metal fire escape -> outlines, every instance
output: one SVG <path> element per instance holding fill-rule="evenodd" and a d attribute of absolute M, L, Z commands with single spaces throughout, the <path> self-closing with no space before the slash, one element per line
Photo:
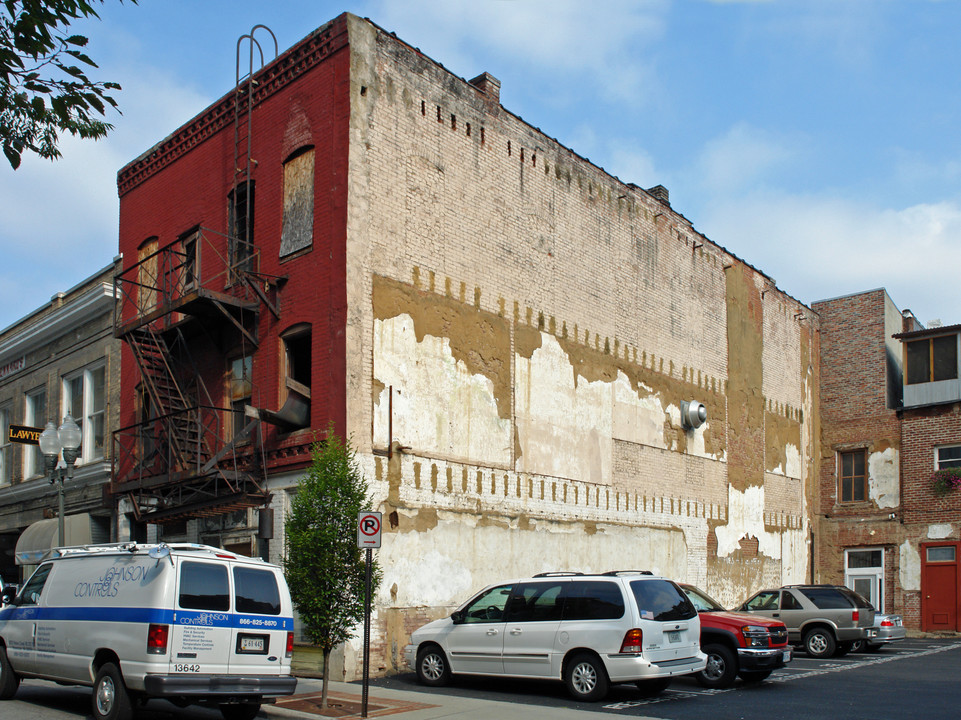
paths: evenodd
<path fill-rule="evenodd" d="M 231 197 L 234 210 L 227 234 L 201 227 L 187 238 L 181 238 L 142 256 L 137 264 L 115 277 L 119 300 L 113 333 L 130 347 L 140 375 L 140 423 L 114 432 L 112 493 L 129 498 L 137 516 L 152 523 L 216 515 L 265 504 L 268 497 L 258 417 L 237 418 L 238 408 L 217 406 L 207 388 L 191 347 L 217 348 L 223 337 L 238 339 L 244 356 L 257 347 L 257 320 L 262 305 L 276 316 L 280 313 L 268 293 L 278 279 L 259 274 L 259 254 L 252 240 L 253 169 L 257 163 L 252 157 L 252 117 L 256 84 L 253 65 L 255 47 L 263 67 L 263 51 L 252 35 L 259 27 L 271 34 L 277 54 L 277 40 L 266 26 L 258 25 L 238 40 L 234 111 L 234 174 Z M 250 42 L 250 63 L 246 76 L 240 74 L 240 48 L 245 39 Z M 226 363 L 226 355 L 221 348 L 216 361 Z"/>

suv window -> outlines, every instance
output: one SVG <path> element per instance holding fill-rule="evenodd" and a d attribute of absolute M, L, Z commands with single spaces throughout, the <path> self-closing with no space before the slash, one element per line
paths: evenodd
<path fill-rule="evenodd" d="M 689 619 L 694 617 L 698 614 L 693 605 L 684 593 L 673 583 L 667 580 L 656 579 L 631 581 L 630 585 L 636 600 L 641 619 L 661 621 L 669 621 Z"/>
<path fill-rule="evenodd" d="M 186 561 L 181 564 L 180 578 L 179 607 L 187 609 L 192 609 L 218 611 L 228 611 L 230 600 L 227 567 L 221 564 L 203 563 Z"/>
<path fill-rule="evenodd" d="M 786 610 L 803 610 L 803 606 L 793 594 L 791 591 L 784 591 L 782 594 L 782 600 L 781 609 Z"/>
<path fill-rule="evenodd" d="M 623 616 L 625 609 L 624 600 L 620 587 L 617 583 L 606 581 L 569 582 L 564 603 L 563 620 L 574 620 L 615 619 Z"/>
<path fill-rule="evenodd" d="M 563 602 L 562 592 L 563 584 L 555 582 L 539 582 L 535 583 L 524 583 L 517 585 L 511 597 L 507 617 L 508 622 L 558 621 L 562 618 Z"/>
<path fill-rule="evenodd" d="M 812 601 L 817 608 L 822 609 L 846 609 L 854 606 L 854 602 L 836 588 L 801 588 L 800 591 L 803 595 Z"/>
<path fill-rule="evenodd" d="M 775 610 L 779 609 L 779 591 L 762 591 L 746 602 L 745 605 L 746 609 L 753 611 Z"/>
<path fill-rule="evenodd" d="M 272 571 L 236 566 L 233 571 L 235 590 L 235 606 L 237 612 L 254 614 L 279 615 L 281 610 L 280 597 L 275 575 Z"/>

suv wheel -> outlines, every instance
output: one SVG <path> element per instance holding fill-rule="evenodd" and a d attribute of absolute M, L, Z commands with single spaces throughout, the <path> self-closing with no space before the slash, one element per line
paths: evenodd
<path fill-rule="evenodd" d="M 727 688 L 733 686 L 737 673 L 737 660 L 735 654 L 727 647 L 721 644 L 710 644 L 702 646 L 702 650 L 707 656 L 707 663 L 705 669 L 695 675 L 696 679 L 701 686 L 709 688 Z"/>
<path fill-rule="evenodd" d="M 836 648 L 836 642 L 831 631 L 821 627 L 817 627 L 807 632 L 804 637 L 804 643 L 805 649 L 808 655 L 815 658 L 825 658 L 833 656 Z"/>
<path fill-rule="evenodd" d="M 607 694 L 608 684 L 605 667 L 597 656 L 586 653 L 582 653 L 575 656 L 566 664 L 564 675 L 564 680 L 570 694 L 577 700 L 592 702 L 601 699 Z"/>
<path fill-rule="evenodd" d="M 425 685 L 435 687 L 446 685 L 450 681 L 451 673 L 445 654 L 438 645 L 428 645 L 418 651 L 416 663 L 416 671 L 419 681 Z"/>

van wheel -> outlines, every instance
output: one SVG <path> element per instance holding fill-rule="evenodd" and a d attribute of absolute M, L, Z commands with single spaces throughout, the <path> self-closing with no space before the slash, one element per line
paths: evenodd
<path fill-rule="evenodd" d="M 817 658 L 825 658 L 833 656 L 836 648 L 836 642 L 832 633 L 827 629 L 818 627 L 807 632 L 804 637 L 804 644 L 806 652 L 810 657 Z"/>
<path fill-rule="evenodd" d="M 93 717 L 97 720 L 130 720 L 132 716 L 132 705 L 119 668 L 114 663 L 106 663 L 100 669 L 97 674 L 93 689 L 92 706 Z"/>
<path fill-rule="evenodd" d="M 244 704 L 221 704 L 219 708 L 224 720 L 252 720 L 259 712 L 261 708 L 261 703 L 248 703 Z"/>
<path fill-rule="evenodd" d="M 704 669 L 695 675 L 696 680 L 701 686 L 714 689 L 731 687 L 734 683 L 738 671 L 736 655 L 725 645 L 713 643 L 702 646 L 702 650 L 707 656 L 707 662 Z"/>
<path fill-rule="evenodd" d="M 445 654 L 439 646 L 428 645 L 418 651 L 416 663 L 416 673 L 419 680 L 422 684 L 433 687 L 445 686 L 450 681 L 451 673 Z"/>
<path fill-rule="evenodd" d="M 573 657 L 565 666 L 564 679 L 569 692 L 575 699 L 590 702 L 600 700 L 608 693 L 608 681 L 605 668 L 597 656 L 586 653 L 582 653 Z"/>
<path fill-rule="evenodd" d="M 20 682 L 20 678 L 15 672 L 10 664 L 6 654 L 6 648 L 0 643 L 0 700 L 8 700 L 14 696 L 18 688 Z"/>

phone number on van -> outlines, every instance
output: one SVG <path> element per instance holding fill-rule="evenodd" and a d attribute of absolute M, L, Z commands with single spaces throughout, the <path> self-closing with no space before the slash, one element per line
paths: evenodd
<path fill-rule="evenodd" d="M 247 625 L 267 627 L 276 627 L 280 624 L 275 620 L 268 620 L 256 618 L 257 619 L 245 618 L 241 618 L 237 621 L 239 625 Z"/>

